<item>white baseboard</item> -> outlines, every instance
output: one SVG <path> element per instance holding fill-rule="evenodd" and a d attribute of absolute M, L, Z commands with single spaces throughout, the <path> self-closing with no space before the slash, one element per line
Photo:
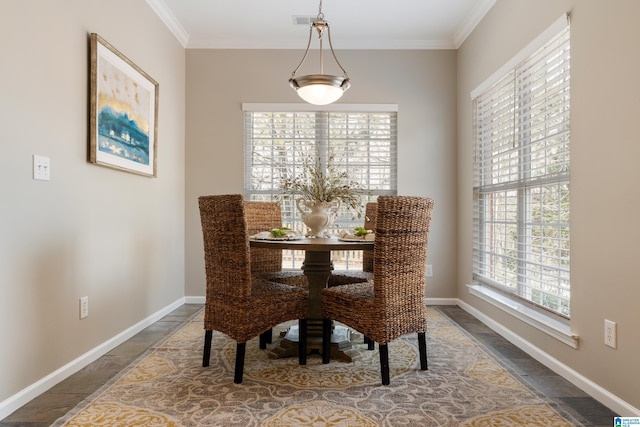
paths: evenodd
<path fill-rule="evenodd" d="M 459 300 L 456 298 L 425 298 L 426 305 L 458 305 Z"/>
<path fill-rule="evenodd" d="M 158 311 L 89 351 L 17 393 L 1 402 L 0 403 L 0 420 L 5 418 L 30 401 L 88 365 L 157 321 L 177 308 L 185 304 L 186 298 L 181 298 Z"/>
<path fill-rule="evenodd" d="M 189 297 L 185 297 L 185 303 L 188 304 L 205 304 L 206 297 L 204 296 L 187 296 Z"/>
<path fill-rule="evenodd" d="M 464 301 L 459 300 L 458 305 L 500 335 L 532 357 L 610 409 L 615 413 L 621 416 L 632 416 L 636 417 L 640 416 L 640 409 L 634 407 L 600 386 L 527 341 L 500 323 L 495 321 Z"/>

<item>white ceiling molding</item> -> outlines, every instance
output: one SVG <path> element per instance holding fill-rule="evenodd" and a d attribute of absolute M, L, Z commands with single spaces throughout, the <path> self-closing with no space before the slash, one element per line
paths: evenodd
<path fill-rule="evenodd" d="M 494 5 L 497 0 L 483 0 L 477 2 L 476 6 L 467 17 L 465 20 L 455 33 L 453 38 L 455 49 L 459 48 L 477 25 L 480 23 L 485 16 Z"/>
<path fill-rule="evenodd" d="M 182 25 L 175 17 L 171 11 L 162 0 L 146 0 L 147 3 L 172 33 L 185 49 L 188 45 L 189 39 L 189 35 Z"/>
<path fill-rule="evenodd" d="M 382 40 L 374 41 L 348 40 L 344 39 L 340 41 L 340 46 L 334 46 L 335 51 L 346 50 L 427 50 L 450 49 L 456 49 L 455 43 L 451 40 Z M 202 40 L 190 42 L 186 48 L 191 49 L 280 49 L 289 50 L 293 49 L 304 50 L 306 45 L 299 40 L 263 41 L 229 40 Z M 310 52 L 318 49 L 311 48 Z"/>

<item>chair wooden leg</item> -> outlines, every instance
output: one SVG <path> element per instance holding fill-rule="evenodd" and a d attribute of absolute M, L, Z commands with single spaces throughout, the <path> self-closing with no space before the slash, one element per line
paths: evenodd
<path fill-rule="evenodd" d="M 205 333 L 205 338 L 203 356 L 203 362 L 202 366 L 204 367 L 208 367 L 210 362 L 210 358 L 212 339 L 212 330 L 206 330 Z"/>
<path fill-rule="evenodd" d="M 331 319 L 323 319 L 322 348 L 322 363 L 327 365 L 330 361 L 331 351 Z"/>
<path fill-rule="evenodd" d="M 242 383 L 243 377 L 244 360 L 245 358 L 246 343 L 237 343 L 236 357 L 235 364 L 234 383 L 238 384 Z"/>
<path fill-rule="evenodd" d="M 418 333 L 419 353 L 421 370 L 428 370 L 427 359 L 426 336 L 426 334 L 424 333 Z"/>
<path fill-rule="evenodd" d="M 299 336 L 298 345 L 299 365 L 306 365 L 307 359 L 307 319 L 299 319 Z"/>
<path fill-rule="evenodd" d="M 387 344 L 379 344 L 379 351 L 381 371 L 382 385 L 390 385 L 390 371 L 388 353 L 388 348 Z"/>
<path fill-rule="evenodd" d="M 272 342 L 272 329 L 270 329 L 260 334 L 259 339 L 259 348 L 262 349 L 266 349 L 267 344 Z"/>
<path fill-rule="evenodd" d="M 366 336 L 364 336 L 364 343 L 367 344 L 367 349 L 370 350 L 374 350 L 375 346 L 375 342 L 370 338 Z"/>

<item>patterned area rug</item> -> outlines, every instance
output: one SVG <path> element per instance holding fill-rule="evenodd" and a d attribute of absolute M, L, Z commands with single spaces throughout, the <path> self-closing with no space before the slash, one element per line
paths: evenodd
<path fill-rule="evenodd" d="M 245 364 L 244 382 L 239 385 L 233 383 L 235 343 L 222 334 L 214 332 L 210 367 L 201 367 L 204 331 L 201 312 L 176 332 L 122 372 L 118 377 L 53 425 L 58 426 L 226 426 L 279 426 L 394 426 L 571 426 L 579 424 L 559 412 L 541 396 L 527 387 L 463 331 L 434 308 L 430 306 L 427 340 L 429 371 L 420 371 L 416 335 L 408 336 L 390 343 L 391 386 L 381 386 L 377 349 L 369 352 L 361 341 L 354 347 L 361 356 L 354 362 L 333 361 L 324 366 L 319 355 L 310 355 L 306 366 L 299 366 L 296 358 L 271 359 L 266 351 L 260 350 L 256 338 L 248 343 Z M 273 331 L 284 330 L 286 324 Z"/>

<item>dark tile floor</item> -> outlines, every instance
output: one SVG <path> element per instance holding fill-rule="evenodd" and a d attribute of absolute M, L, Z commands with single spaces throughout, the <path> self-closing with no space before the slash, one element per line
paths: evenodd
<path fill-rule="evenodd" d="M 145 329 L 97 360 L 28 403 L 4 419 L 0 421 L 0 427 L 42 427 L 49 426 L 57 419 L 65 414 L 83 400 L 97 390 L 137 358 L 155 343 L 162 339 L 180 326 L 203 306 L 195 304 L 188 304 L 180 307 Z"/>
<path fill-rule="evenodd" d="M 453 320 L 471 335 L 479 341 L 498 359 L 510 368 L 532 387 L 553 401 L 558 409 L 571 415 L 585 426 L 594 427 L 613 427 L 613 417 L 617 415 L 581 390 L 540 363 L 512 344 L 458 306 L 439 306 L 438 309 L 444 314 Z"/>
<path fill-rule="evenodd" d="M 182 306 L 139 333 L 128 341 L 117 347 L 99 359 L 28 403 L 0 422 L 0 427 L 43 427 L 48 426 L 102 386 L 159 340 L 167 336 L 200 309 L 201 305 L 189 304 Z M 456 306 L 439 306 L 439 310 L 458 324 L 483 344 L 498 358 L 537 390 L 549 397 L 559 409 L 569 413 L 585 426 L 594 427 L 609 427 L 613 425 L 613 418 L 615 414 L 580 390 L 542 365 L 495 333 L 468 313 Z"/>

